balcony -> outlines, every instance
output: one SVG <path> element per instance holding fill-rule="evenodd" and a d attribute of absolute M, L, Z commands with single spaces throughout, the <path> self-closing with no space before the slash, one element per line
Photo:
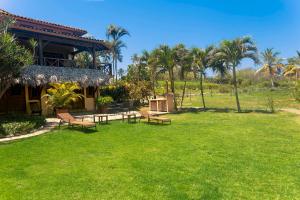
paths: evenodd
<path fill-rule="evenodd" d="M 101 70 L 103 74 L 105 74 L 111 76 L 112 76 L 112 67 L 110 63 L 101 63 L 96 65 L 95 68 L 92 66 L 80 66 L 73 60 L 57 58 L 44 57 L 43 59 L 43 63 L 41 64 L 40 65 L 39 57 L 35 57 L 34 63 L 35 65 L 39 65 L 53 67 L 63 67 L 88 69 L 94 69 Z"/>

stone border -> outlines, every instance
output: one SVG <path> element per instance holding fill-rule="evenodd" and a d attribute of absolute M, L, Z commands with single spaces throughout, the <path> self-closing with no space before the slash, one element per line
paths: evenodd
<path fill-rule="evenodd" d="M 40 135 L 44 134 L 51 131 L 52 130 L 59 124 L 55 120 L 47 120 L 46 125 L 43 127 L 31 133 L 17 136 L 2 138 L 0 139 L 0 143 L 4 143 L 18 140 L 23 139 L 29 138 Z"/>

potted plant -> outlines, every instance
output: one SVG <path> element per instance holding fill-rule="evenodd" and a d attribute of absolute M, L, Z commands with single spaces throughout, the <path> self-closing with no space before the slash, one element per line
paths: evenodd
<path fill-rule="evenodd" d="M 68 108 L 70 107 L 71 103 L 76 102 L 84 97 L 83 96 L 82 94 L 75 92 L 81 89 L 79 85 L 76 83 L 68 82 L 64 82 L 66 83 L 54 83 L 50 84 L 51 88 L 47 90 L 47 94 L 42 97 L 47 97 L 47 99 L 46 104 L 52 108 L 56 113 L 57 114 L 63 112 L 68 112 Z"/>
<path fill-rule="evenodd" d="M 101 96 L 99 97 L 98 97 L 97 101 L 98 109 L 100 113 L 106 113 L 107 111 L 107 109 L 108 105 L 112 103 L 113 102 L 113 98 L 110 96 Z"/>

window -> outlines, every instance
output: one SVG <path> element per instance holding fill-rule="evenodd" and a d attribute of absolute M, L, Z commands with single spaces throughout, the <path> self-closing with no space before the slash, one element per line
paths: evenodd
<path fill-rule="evenodd" d="M 95 87 L 88 87 L 87 90 L 87 98 L 94 98 L 95 93 L 94 88 Z"/>
<path fill-rule="evenodd" d="M 37 87 L 33 88 L 31 88 L 31 98 L 34 99 L 39 98 L 39 88 Z"/>
<path fill-rule="evenodd" d="M 15 85 L 11 87 L 11 95 L 14 96 L 20 96 L 22 93 L 22 88 L 20 84 L 16 85 Z"/>

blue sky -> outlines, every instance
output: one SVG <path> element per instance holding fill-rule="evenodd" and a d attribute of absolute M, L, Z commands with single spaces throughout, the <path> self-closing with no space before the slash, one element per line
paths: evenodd
<path fill-rule="evenodd" d="M 284 58 L 294 56 L 296 50 L 300 50 L 300 1 L 296 0 L 179 0 L 0 0 L 0 7 L 16 14 L 85 29 L 96 38 L 105 39 L 105 28 L 111 23 L 123 26 L 130 31 L 131 37 L 125 39 L 128 48 L 124 50 L 124 62 L 119 65 L 126 69 L 132 54 L 141 52 L 143 49 L 149 50 L 154 48 L 161 44 L 166 44 L 173 45 L 177 43 L 183 43 L 190 47 L 195 46 L 204 47 L 210 44 L 216 44 L 223 39 L 231 39 L 239 36 L 248 35 L 252 36 L 255 40 L 260 50 L 270 47 L 272 47 L 279 51 Z M 245 61 L 242 67 L 255 67 L 252 63 Z"/>

